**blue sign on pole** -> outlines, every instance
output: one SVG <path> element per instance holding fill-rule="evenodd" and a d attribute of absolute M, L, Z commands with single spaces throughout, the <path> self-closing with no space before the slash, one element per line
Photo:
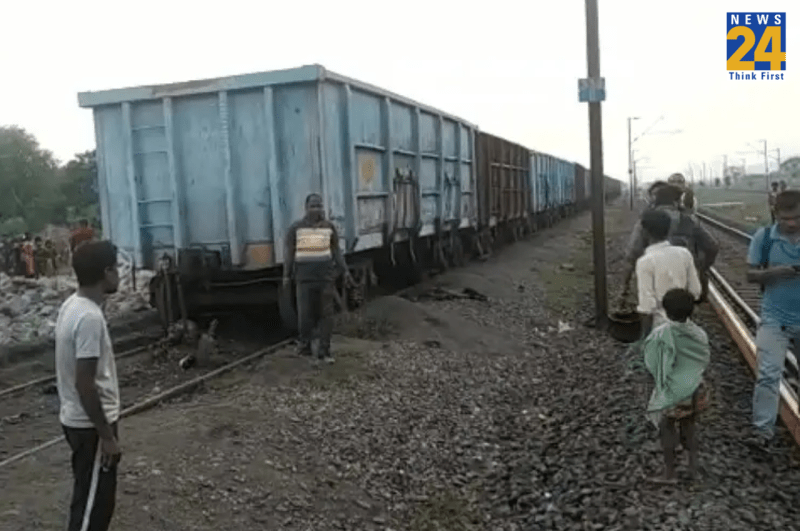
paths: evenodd
<path fill-rule="evenodd" d="M 579 79 L 579 101 L 592 103 L 604 101 L 606 96 L 605 89 L 605 78 L 585 78 L 583 79 Z"/>

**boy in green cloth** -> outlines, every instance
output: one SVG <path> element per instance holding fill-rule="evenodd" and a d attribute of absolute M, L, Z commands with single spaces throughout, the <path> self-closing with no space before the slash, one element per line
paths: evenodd
<path fill-rule="evenodd" d="M 695 431 L 695 416 L 707 406 L 706 386 L 703 381 L 703 374 L 710 361 L 710 347 L 706 333 L 697 325 L 690 320 L 694 306 L 694 297 L 685 289 L 671 289 L 663 297 L 662 304 L 668 320 L 655 328 L 643 342 L 644 363 L 654 378 L 655 386 L 647 408 L 647 417 L 660 431 L 665 461 L 665 477 L 651 478 L 655 483 L 668 484 L 677 484 L 675 468 L 675 452 L 677 444 L 676 421 L 680 426 L 681 445 L 689 451 L 689 473 L 693 479 L 697 471 L 697 443 Z"/>

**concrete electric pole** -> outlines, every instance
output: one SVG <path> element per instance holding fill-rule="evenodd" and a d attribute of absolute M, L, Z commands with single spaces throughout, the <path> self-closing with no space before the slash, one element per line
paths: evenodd
<path fill-rule="evenodd" d="M 629 166 L 628 170 L 629 174 L 629 184 L 631 188 L 630 209 L 633 210 L 634 206 L 634 195 L 637 187 L 635 182 L 633 166 L 633 160 L 631 132 L 631 124 L 632 120 L 638 120 L 640 117 L 628 117 L 628 144 Z"/>
<path fill-rule="evenodd" d="M 606 330 L 608 325 L 608 313 L 604 218 L 604 204 L 605 196 L 602 141 L 602 122 L 601 103 L 605 98 L 605 81 L 600 75 L 598 12 L 597 0 L 586 0 L 586 20 L 588 77 L 579 81 L 579 101 L 588 102 L 590 138 L 592 194 L 593 258 L 594 266 L 596 329 Z"/>

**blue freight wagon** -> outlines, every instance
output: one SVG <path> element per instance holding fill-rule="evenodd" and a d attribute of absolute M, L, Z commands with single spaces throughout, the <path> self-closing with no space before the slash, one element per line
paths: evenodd
<path fill-rule="evenodd" d="M 535 169 L 534 174 L 535 184 L 537 225 L 544 226 L 550 226 L 561 217 L 560 209 L 563 184 L 559 180 L 559 168 L 560 160 L 548 154 L 533 152 L 532 157 L 532 163 Z"/>
<path fill-rule="evenodd" d="M 572 210 L 571 208 L 574 200 L 574 167 L 573 163 L 560 159 L 556 159 L 556 178 L 558 189 L 557 207 L 560 219 L 570 214 Z"/>
<path fill-rule="evenodd" d="M 277 296 L 287 228 L 304 214 L 304 197 L 313 192 L 322 194 L 327 216 L 337 227 L 343 249 L 362 290 L 370 282 L 373 259 L 415 262 L 422 246 L 432 247 L 446 260 L 463 252 L 464 232 L 474 232 L 477 224 L 475 141 L 477 126 L 403 97 L 312 65 L 293 69 L 206 80 L 78 94 L 80 107 L 93 109 L 96 137 L 102 229 L 116 245 L 134 257 L 136 266 L 160 271 L 151 284 L 152 303 L 161 311 L 165 323 L 198 307 L 268 303 Z"/>

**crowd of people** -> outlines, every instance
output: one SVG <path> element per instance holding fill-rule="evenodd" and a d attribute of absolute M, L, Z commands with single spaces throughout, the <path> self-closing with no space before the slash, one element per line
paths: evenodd
<path fill-rule="evenodd" d="M 30 233 L 15 237 L 5 236 L 0 241 L 0 259 L 2 259 L 2 270 L 9 276 L 16 277 L 35 278 L 56 275 L 61 267 L 69 263 L 69 257 L 78 245 L 94 238 L 94 230 L 85 218 L 79 222 L 72 232 L 69 241 L 69 247 L 66 253 L 59 249 L 51 238 L 44 239 L 40 236 L 33 237 Z"/>
<path fill-rule="evenodd" d="M 705 302 L 708 291 L 708 271 L 715 261 L 719 250 L 717 242 L 700 224 L 695 215 L 696 201 L 682 174 L 675 174 L 666 181 L 655 182 L 648 191 L 650 202 L 632 233 L 627 254 L 628 269 L 625 281 L 625 298 L 635 271 L 638 302 L 637 311 L 642 315 L 642 334 L 639 342 L 645 365 L 654 378 L 654 387 L 646 410 L 648 417 L 659 430 L 665 462 L 664 474 L 651 479 L 658 483 L 676 483 L 675 451 L 679 441 L 689 452 L 689 475 L 697 473 L 696 417 L 708 404 L 708 388 L 703 376 L 712 356 L 707 335 L 691 318 L 695 305 Z M 760 323 L 756 336 L 758 374 L 752 398 L 752 433 L 745 437 L 745 442 L 762 451 L 772 452 L 780 397 L 779 390 L 787 349 L 800 344 L 800 305 L 795 301 L 800 289 L 800 192 L 775 183 L 770 199 L 773 223 L 755 232 L 748 251 L 748 282 L 759 284 L 763 292 Z"/>

